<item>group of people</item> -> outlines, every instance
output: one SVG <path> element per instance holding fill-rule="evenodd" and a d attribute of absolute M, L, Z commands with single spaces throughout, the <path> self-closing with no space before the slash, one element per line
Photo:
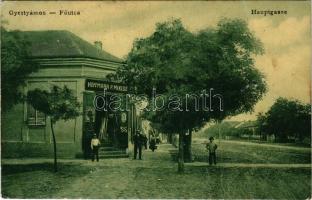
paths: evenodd
<path fill-rule="evenodd" d="M 148 140 L 145 134 L 144 134 L 139 130 L 137 130 L 137 133 L 133 136 L 134 150 L 134 159 L 136 159 L 138 154 L 138 157 L 141 161 L 142 157 L 142 151 L 143 145 L 147 150 L 147 142 Z M 96 134 L 93 134 L 93 136 L 91 140 L 92 160 L 93 162 L 96 158 L 97 161 L 99 161 L 99 153 L 98 155 L 99 148 L 101 143 Z M 156 142 L 156 138 L 152 135 L 149 142 L 149 148 L 154 152 L 155 149 L 157 149 Z"/>
<path fill-rule="evenodd" d="M 137 135 L 136 133 L 133 137 L 134 149 L 134 159 L 138 158 L 137 157 L 137 153 L 139 156 L 139 160 L 142 160 L 142 151 L 143 145 L 147 150 L 147 142 L 148 140 L 145 134 L 144 134 L 139 130 L 137 130 Z M 157 149 L 156 143 L 156 139 L 152 134 L 150 137 L 149 144 L 149 148 L 154 152 L 156 148 Z"/>
<path fill-rule="evenodd" d="M 142 161 L 142 151 L 143 145 L 147 150 L 147 140 L 148 140 L 145 134 L 138 130 L 137 132 L 138 133 L 133 136 L 134 150 L 134 159 L 137 159 L 137 154 L 140 161 L 141 159 Z M 206 144 L 206 149 L 208 150 L 209 154 L 209 164 L 211 165 L 214 163 L 216 166 L 216 151 L 218 147 L 216 143 L 214 142 L 214 138 L 210 136 L 209 140 L 210 142 Z M 99 157 L 98 152 L 100 145 L 101 144 L 99 139 L 98 139 L 96 134 L 94 134 L 92 139 L 91 140 L 92 160 L 93 161 L 94 161 L 96 157 L 97 162 L 99 161 Z M 156 138 L 153 136 L 151 136 L 149 144 L 149 148 L 154 152 L 155 149 L 157 149 L 156 142 Z"/>

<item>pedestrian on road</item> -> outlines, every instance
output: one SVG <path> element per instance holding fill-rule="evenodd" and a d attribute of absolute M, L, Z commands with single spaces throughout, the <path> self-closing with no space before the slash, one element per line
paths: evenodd
<path fill-rule="evenodd" d="M 99 162 L 99 157 L 98 153 L 100 145 L 100 143 L 99 139 L 98 139 L 96 134 L 93 134 L 93 137 L 91 141 L 92 158 L 92 162 L 94 162 L 96 156 L 97 162 Z"/>
<path fill-rule="evenodd" d="M 140 130 L 137 130 L 137 133 L 133 136 L 134 146 L 134 159 L 138 158 L 137 157 L 138 152 L 139 154 L 139 160 L 142 160 L 142 146 L 145 145 L 146 137 L 142 134 Z"/>
<path fill-rule="evenodd" d="M 145 150 L 147 149 L 147 142 L 148 140 L 146 134 L 142 133 L 142 137 L 143 143 Z"/>
<path fill-rule="evenodd" d="M 150 141 L 149 144 L 149 148 L 154 152 L 155 149 L 157 149 L 156 143 L 156 139 L 154 135 L 151 135 Z"/>
<path fill-rule="evenodd" d="M 209 138 L 210 142 L 206 144 L 206 148 L 209 152 L 209 165 L 212 165 L 213 162 L 216 166 L 216 153 L 217 145 L 214 141 L 214 139 L 215 138 L 211 137 Z"/>

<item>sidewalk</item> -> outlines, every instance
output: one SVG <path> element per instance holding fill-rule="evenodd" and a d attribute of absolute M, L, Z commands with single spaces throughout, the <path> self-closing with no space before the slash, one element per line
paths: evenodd
<path fill-rule="evenodd" d="M 151 168 L 174 168 L 178 165 L 172 161 L 171 154 L 168 152 L 172 151 L 177 152 L 178 150 L 170 144 L 161 144 L 155 152 L 148 150 L 143 150 L 143 160 L 138 160 L 135 162 L 132 157 L 128 158 L 110 159 L 102 159 L 99 163 L 88 160 L 80 159 L 58 159 L 58 163 L 62 164 L 77 164 L 87 166 L 117 166 L 121 165 L 130 168 L 144 167 Z M 311 168 L 311 164 L 299 164 L 291 163 L 287 164 L 247 163 L 219 163 L 216 165 L 209 166 L 208 162 L 194 162 L 190 163 L 185 163 L 185 166 L 190 167 L 203 167 L 226 168 Z M 25 158 L 21 159 L 2 159 L 2 165 L 21 165 L 49 163 L 53 164 L 53 159 L 43 158 Z"/>
<path fill-rule="evenodd" d="M 160 144 L 158 149 L 153 152 L 148 149 L 143 151 L 142 156 L 144 160 L 134 160 L 131 156 L 128 158 L 124 158 L 100 159 L 100 162 L 92 162 L 91 160 L 79 159 L 67 159 L 61 158 L 57 159 L 59 164 L 77 164 L 85 166 L 126 166 L 130 168 L 134 168 L 140 166 L 153 167 L 157 168 L 158 167 L 174 167 L 176 166 L 174 162 L 172 162 L 169 152 L 172 149 L 176 149 L 170 144 Z M 41 164 L 45 164 L 49 163 L 53 164 L 54 161 L 53 158 L 19 158 L 9 159 L 5 158 L 1 160 L 2 165 L 18 165 Z"/>
<path fill-rule="evenodd" d="M 222 140 L 216 139 L 216 143 L 218 144 L 220 142 L 225 144 L 228 143 L 236 144 L 240 145 L 257 146 L 266 147 L 270 147 L 280 149 L 289 150 L 293 150 L 305 152 L 311 152 L 311 148 L 307 147 L 303 147 L 289 146 L 278 144 L 258 143 L 245 141 L 243 141 L 228 140 L 220 139 Z M 203 143 L 208 142 L 208 139 L 202 138 L 195 138 L 194 137 L 193 142 L 198 143 Z"/>
<path fill-rule="evenodd" d="M 239 163 L 219 163 L 216 165 L 211 165 L 211 166 L 206 162 L 194 162 L 190 163 L 186 163 L 184 164 L 188 167 L 203 167 L 222 168 L 311 168 L 311 164 L 261 164 L 263 163 L 259 164 Z"/>

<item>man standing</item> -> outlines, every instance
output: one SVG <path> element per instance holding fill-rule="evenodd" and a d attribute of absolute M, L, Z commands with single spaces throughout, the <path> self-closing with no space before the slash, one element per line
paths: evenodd
<path fill-rule="evenodd" d="M 93 137 L 91 141 L 92 158 L 92 163 L 94 160 L 96 155 L 97 162 L 99 162 L 98 150 L 99 150 L 100 143 L 99 139 L 98 139 L 96 134 L 93 134 Z"/>
<path fill-rule="evenodd" d="M 139 131 L 141 130 L 137 130 L 137 133 L 133 136 L 134 146 L 134 159 L 138 158 L 137 157 L 137 154 L 139 150 L 139 159 L 142 160 L 142 147 L 144 143 L 144 139 L 145 139 L 143 134 Z"/>
<path fill-rule="evenodd" d="M 216 166 L 216 152 L 217 146 L 214 142 L 214 138 L 212 137 L 209 138 L 210 142 L 206 144 L 206 148 L 209 152 L 209 165 L 212 165 L 213 162 Z"/>

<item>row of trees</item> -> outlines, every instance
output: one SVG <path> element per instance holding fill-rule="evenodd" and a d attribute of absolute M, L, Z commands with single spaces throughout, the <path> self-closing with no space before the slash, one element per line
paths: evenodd
<path fill-rule="evenodd" d="M 245 136 L 250 136 L 254 135 L 259 137 L 259 139 L 264 141 L 268 140 L 268 136 L 274 136 L 275 142 L 309 142 L 311 137 L 310 133 L 311 127 L 311 105 L 307 103 L 303 103 L 297 100 L 293 100 L 280 97 L 275 102 L 269 109 L 266 113 L 258 113 L 256 121 L 248 121 L 241 125 L 241 122 L 233 121 L 225 121 L 221 123 L 213 124 L 206 129 L 200 132 L 199 135 L 204 137 L 213 136 L 224 138 L 228 136 L 235 138 L 241 138 Z"/>
<path fill-rule="evenodd" d="M 310 139 L 311 137 L 310 133 L 311 129 L 311 105 L 302 103 L 297 100 L 291 100 L 284 98 L 278 98 L 268 111 L 269 112 L 263 113 L 259 113 L 257 119 L 260 134 L 264 140 L 269 135 L 274 135 L 277 142 L 288 142 L 289 138 L 293 138 L 297 141 L 302 142 L 306 138 Z"/>

